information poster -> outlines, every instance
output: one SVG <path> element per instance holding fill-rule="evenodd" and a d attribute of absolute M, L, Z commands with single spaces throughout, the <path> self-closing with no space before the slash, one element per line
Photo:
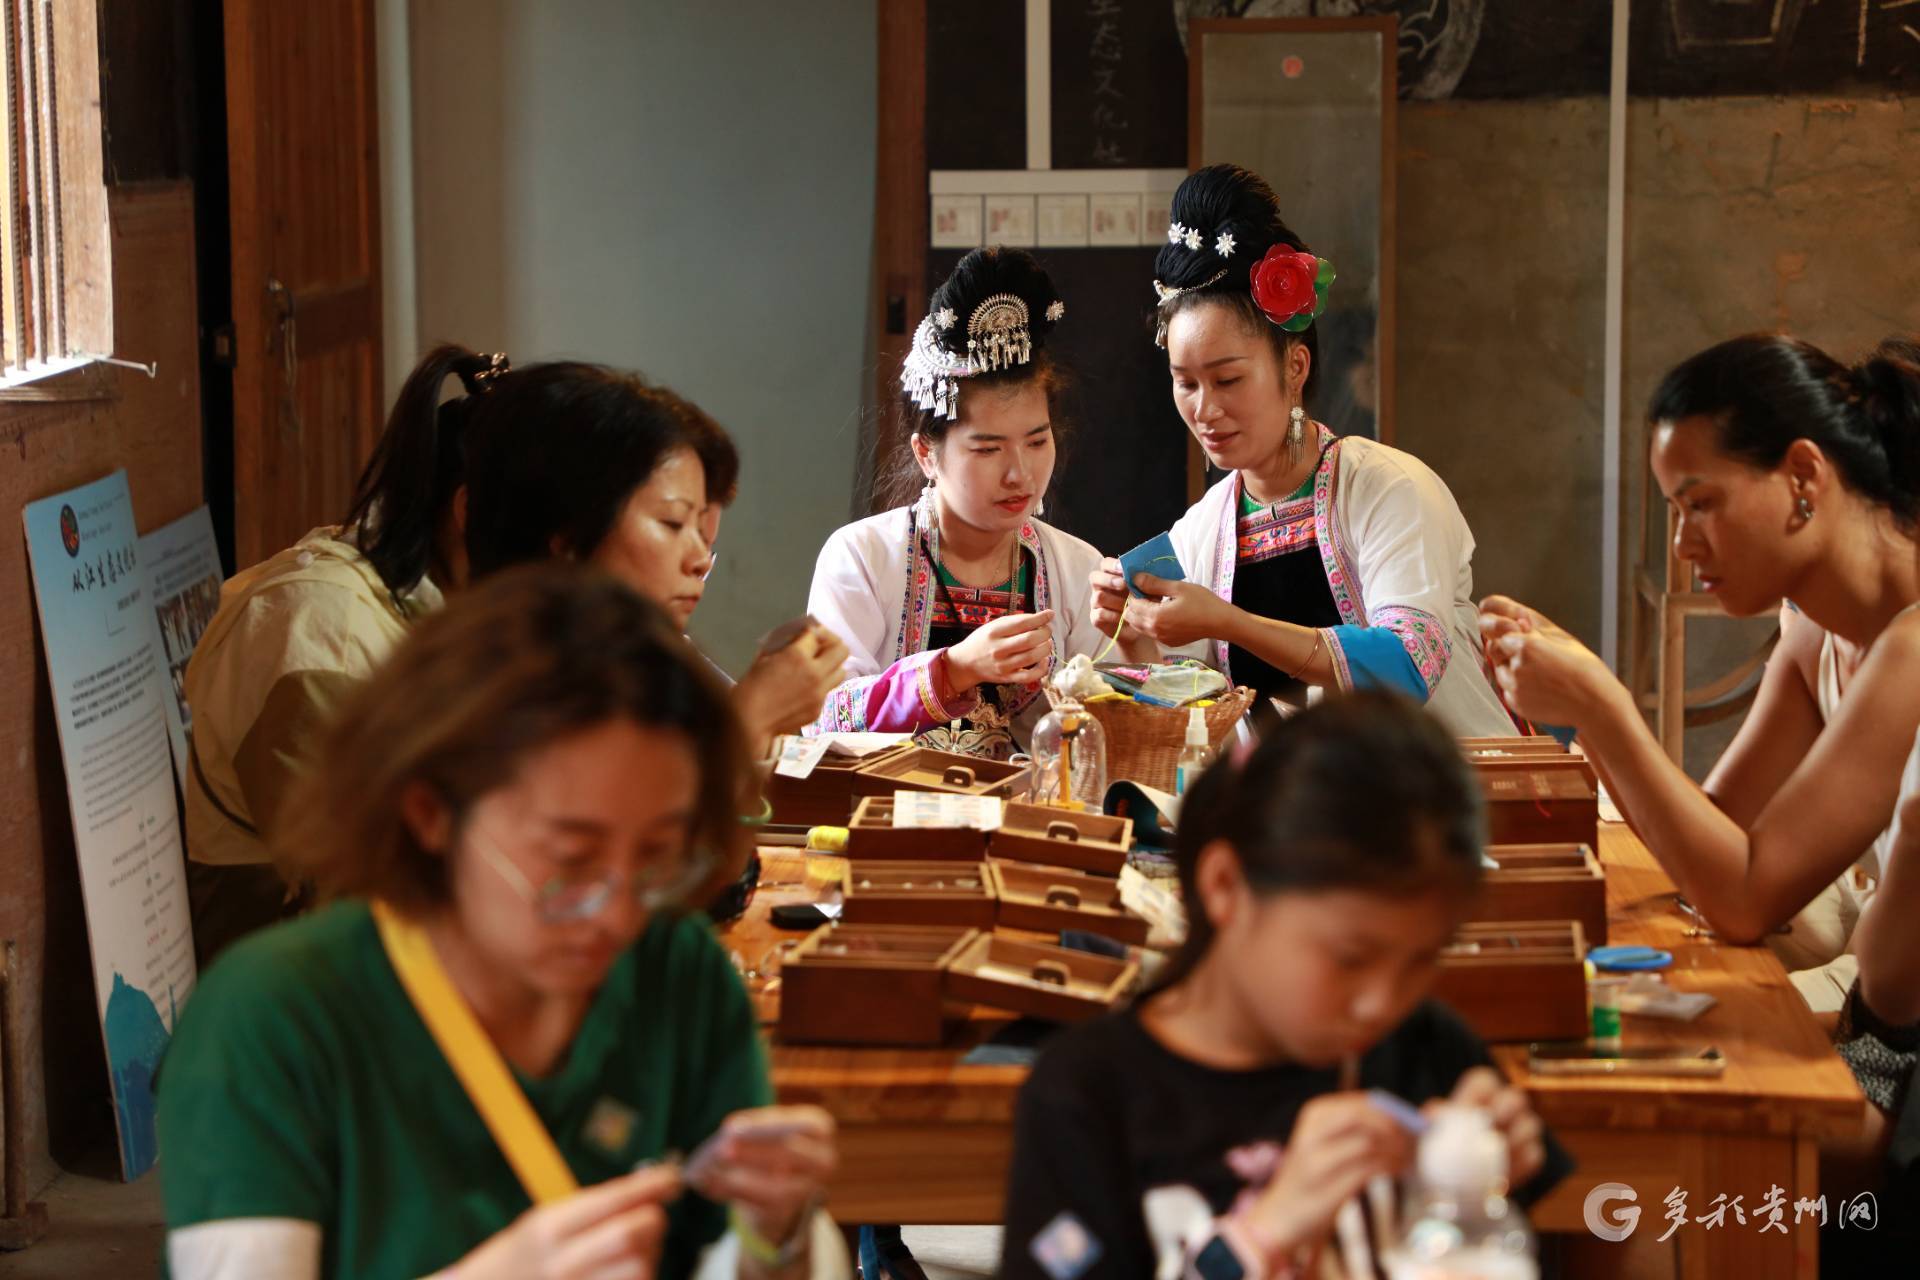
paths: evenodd
<path fill-rule="evenodd" d="M 184 791 L 189 763 L 187 753 L 191 716 L 184 692 L 185 669 L 198 640 L 217 610 L 223 578 L 209 510 L 204 505 L 192 513 L 139 538 L 137 552 L 161 640 L 168 693 L 166 708 L 175 772 Z"/>
<path fill-rule="evenodd" d="M 87 919 L 96 993 L 111 1079 L 124 1175 L 131 1180 L 152 1167 L 157 1155 L 153 1077 L 175 1021 L 196 980 L 168 731 L 166 658 L 138 545 L 126 473 L 122 470 L 98 482 L 26 505 L 23 518 L 64 766 Z"/>

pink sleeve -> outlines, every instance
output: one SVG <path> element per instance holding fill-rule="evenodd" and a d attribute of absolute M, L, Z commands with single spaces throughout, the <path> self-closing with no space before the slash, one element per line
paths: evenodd
<path fill-rule="evenodd" d="M 837 687 L 828 697 L 821 715 L 808 732 L 815 734 L 837 732 L 906 732 L 917 733 L 967 715 L 978 706 L 978 691 L 955 697 L 946 691 L 938 662 L 945 650 L 939 649 L 904 657 L 877 675 L 850 680 Z"/>

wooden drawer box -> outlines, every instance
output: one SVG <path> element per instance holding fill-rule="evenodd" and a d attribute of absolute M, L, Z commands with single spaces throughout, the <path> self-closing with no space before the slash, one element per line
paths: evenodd
<path fill-rule="evenodd" d="M 1011 803 L 1005 806 L 1001 828 L 988 835 L 988 850 L 993 856 L 1017 861 L 1065 867 L 1116 877 L 1125 865 L 1132 843 L 1132 819 L 1031 804 Z"/>
<path fill-rule="evenodd" d="M 935 1047 L 944 1039 L 946 1020 L 945 985 L 949 964 L 980 935 L 972 929 L 931 929 L 896 926 L 847 925 L 815 930 L 781 964 L 780 1038 L 795 1043 L 870 1044 Z"/>
<path fill-rule="evenodd" d="M 891 756 L 907 750 L 905 744 L 859 760 L 828 755 L 819 761 L 807 778 L 801 780 L 770 772 L 764 793 L 773 810 L 771 821 L 778 824 L 806 826 L 846 824 L 861 794 L 856 791 L 856 777 L 861 768 L 882 763 Z"/>
<path fill-rule="evenodd" d="M 893 826 L 894 801 L 889 797 L 870 796 L 861 799 L 849 824 L 847 855 L 855 859 L 878 858 L 907 861 L 960 860 L 976 862 L 983 860 L 987 851 L 987 833 L 975 828 L 897 828 Z"/>
<path fill-rule="evenodd" d="M 1605 944 L 1607 936 L 1607 908 L 1604 870 L 1589 846 L 1577 844 L 1496 845 L 1487 849 L 1488 856 L 1500 864 L 1499 870 L 1487 869 L 1470 921 L 1549 920 L 1574 920 L 1580 923 L 1588 946 Z"/>
<path fill-rule="evenodd" d="M 1572 920 L 1465 924 L 1442 959 L 1432 996 L 1452 1007 L 1482 1039 L 1495 1042 L 1587 1038 L 1590 1029 L 1584 962 L 1586 947 L 1580 925 Z"/>
<path fill-rule="evenodd" d="M 1553 764 L 1514 768 L 1475 769 L 1486 801 L 1490 845 L 1535 844 L 1598 844 L 1598 796 L 1595 784 L 1578 765 Z"/>
<path fill-rule="evenodd" d="M 995 796 L 1011 799 L 1026 793 L 1028 767 L 918 747 L 910 746 L 883 758 L 868 761 L 856 774 L 855 789 L 861 795 L 887 797 L 900 790 L 930 791 L 964 795 Z"/>
<path fill-rule="evenodd" d="M 1116 1007 L 1131 991 L 1140 978 L 1137 960 L 1122 961 L 994 934 L 982 934 L 973 936 L 949 963 L 946 991 L 950 999 L 968 1001 L 1035 1017 L 1064 1022 L 1083 1021 Z"/>
<path fill-rule="evenodd" d="M 1092 932 L 1131 945 L 1144 945 L 1149 933 L 1149 922 L 1122 906 L 1118 880 L 1045 866 L 997 860 L 986 868 L 998 904 L 997 922 L 1000 927 L 1050 933 L 1072 930 Z"/>
<path fill-rule="evenodd" d="M 950 861 L 914 862 L 863 860 L 849 872 L 844 890 L 841 920 L 849 924 L 868 924 L 969 927 L 989 930 L 994 927 L 997 911 L 995 886 L 985 864 Z"/>

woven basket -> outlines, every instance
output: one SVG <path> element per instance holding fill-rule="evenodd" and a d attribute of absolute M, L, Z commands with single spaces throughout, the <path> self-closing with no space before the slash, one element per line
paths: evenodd
<path fill-rule="evenodd" d="M 1102 726 L 1106 738 L 1107 772 L 1110 781 L 1130 780 L 1168 793 L 1174 790 L 1178 759 L 1184 747 L 1189 714 L 1188 708 L 1167 708 L 1131 701 L 1093 701 L 1085 704 Z M 1254 691 L 1239 686 L 1204 710 L 1210 743 L 1217 753 L 1254 701 Z"/>

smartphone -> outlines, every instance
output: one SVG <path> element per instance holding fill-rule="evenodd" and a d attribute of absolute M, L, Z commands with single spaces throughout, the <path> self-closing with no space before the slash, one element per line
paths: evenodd
<path fill-rule="evenodd" d="M 1600 1049 L 1585 1041 L 1533 1043 L 1529 1047 L 1528 1070 L 1541 1075 L 1604 1074 L 1609 1075 L 1692 1076 L 1719 1076 L 1725 1069 L 1725 1058 L 1717 1047 L 1636 1046 L 1606 1049 Z"/>

